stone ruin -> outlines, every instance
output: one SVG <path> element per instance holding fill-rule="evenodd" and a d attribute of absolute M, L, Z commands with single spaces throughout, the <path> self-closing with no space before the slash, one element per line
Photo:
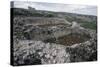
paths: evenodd
<path fill-rule="evenodd" d="M 65 19 L 59 18 L 42 18 L 36 17 L 38 18 L 28 17 L 23 18 L 25 17 L 20 18 L 20 21 L 18 17 L 14 18 L 14 65 L 37 64 L 49 64 L 62 63 L 77 62 L 90 61 L 97 60 L 96 54 L 97 56 L 97 54 L 96 31 L 92 30 L 86 29 L 82 27 L 76 22 L 68 23 L 70 22 L 65 21 Z"/>

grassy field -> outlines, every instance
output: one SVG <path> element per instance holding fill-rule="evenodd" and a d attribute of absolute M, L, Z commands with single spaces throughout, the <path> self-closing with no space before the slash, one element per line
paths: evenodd
<path fill-rule="evenodd" d="M 97 25 L 96 21 L 91 21 L 93 22 L 89 21 L 86 21 L 86 20 L 73 17 L 66 17 L 65 19 L 70 22 L 76 21 L 76 22 L 80 23 L 81 26 L 88 29 L 96 30 L 97 29 Z"/>
<path fill-rule="evenodd" d="M 94 22 L 84 22 L 86 23 L 82 23 L 81 26 L 85 28 L 96 30 L 97 26 L 98 25 Z"/>

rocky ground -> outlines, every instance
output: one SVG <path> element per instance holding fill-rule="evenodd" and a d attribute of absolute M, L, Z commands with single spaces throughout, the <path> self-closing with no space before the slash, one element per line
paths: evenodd
<path fill-rule="evenodd" d="M 96 61 L 97 59 L 97 37 L 96 32 L 95 30 L 87 29 L 84 28 L 80 26 L 81 25 L 76 22 L 73 22 L 71 23 L 61 18 L 48 18 L 44 20 L 44 18 L 39 18 L 39 17 L 35 19 L 34 17 L 33 21 L 31 16 L 31 18 L 27 17 L 16 17 L 14 18 L 13 29 L 13 38 L 14 42 L 13 47 L 14 47 L 13 49 L 14 65 L 29 65 L 34 64 L 32 65 L 41 64 L 49 64 L 64 63 L 77 62 L 92 61 Z M 45 23 L 43 24 L 38 24 L 41 23 Z M 34 22 L 38 22 L 38 23 L 34 23 Z M 42 21 L 39 21 L 40 19 Z M 56 23 L 53 23 L 54 22 Z"/>

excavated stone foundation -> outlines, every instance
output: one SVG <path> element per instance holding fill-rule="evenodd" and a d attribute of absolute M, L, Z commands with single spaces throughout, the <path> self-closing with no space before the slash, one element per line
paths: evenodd
<path fill-rule="evenodd" d="M 14 65 L 20 65 L 41 64 L 50 64 L 61 63 L 78 62 L 97 60 L 96 56 L 97 50 L 96 35 L 96 31 L 82 28 L 80 25 L 75 22 L 74 23 L 70 23 L 61 18 L 45 18 L 37 17 L 39 18 L 31 17 L 19 17 L 21 18 L 15 17 L 14 20 L 13 36 L 14 42 L 14 49 L 13 47 L 14 55 Z"/>
<path fill-rule="evenodd" d="M 81 43 L 82 43 L 89 40 L 91 37 L 86 35 L 74 34 L 68 34 L 70 35 L 66 35 L 56 38 L 51 38 L 43 41 L 46 42 L 52 43 L 61 44 L 66 46 L 70 46 L 74 44 Z"/>

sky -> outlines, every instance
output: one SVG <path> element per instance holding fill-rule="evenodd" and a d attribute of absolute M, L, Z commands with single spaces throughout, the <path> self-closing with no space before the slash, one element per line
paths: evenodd
<path fill-rule="evenodd" d="M 14 3 L 14 7 L 20 8 L 24 8 L 27 9 L 28 7 L 29 6 L 30 6 L 38 10 L 45 10 L 49 11 L 62 12 L 75 13 L 88 15 L 92 15 L 97 16 L 97 6 L 81 5 L 77 4 L 66 4 L 52 3 L 38 2 L 34 2 L 28 1 L 30 2 L 24 1 L 15 1 Z"/>

